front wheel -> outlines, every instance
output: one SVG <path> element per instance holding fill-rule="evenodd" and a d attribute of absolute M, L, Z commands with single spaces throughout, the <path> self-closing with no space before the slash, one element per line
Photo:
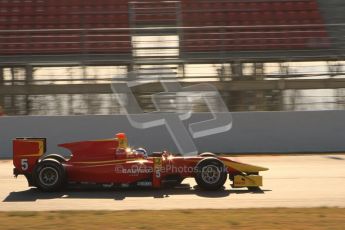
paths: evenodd
<path fill-rule="evenodd" d="M 56 160 L 54 159 L 45 159 L 38 163 L 38 164 L 35 169 L 34 175 L 35 185 L 42 191 L 50 192 L 51 191 L 56 191 L 62 188 L 64 185 L 66 181 L 66 175 L 65 170 L 62 164 Z"/>
<path fill-rule="evenodd" d="M 205 158 L 198 163 L 196 167 L 197 173 L 196 171 L 195 179 L 199 187 L 206 190 L 218 190 L 222 188 L 225 183 L 227 178 L 227 174 L 226 169 L 223 163 L 219 160 L 215 158 Z"/>

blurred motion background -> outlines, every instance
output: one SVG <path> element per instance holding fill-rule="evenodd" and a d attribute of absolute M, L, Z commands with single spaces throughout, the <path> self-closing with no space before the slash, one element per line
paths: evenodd
<path fill-rule="evenodd" d="M 167 70 L 174 72 L 182 86 L 206 82 L 214 84 L 220 92 L 230 111 L 285 111 L 308 110 L 343 110 L 345 106 L 345 2 L 341 0 L 184 0 L 177 1 L 79 0 L 0 0 L 0 115 L 71 115 L 94 114 L 119 114 L 124 113 L 111 90 L 110 82 L 123 83 L 128 82 L 127 73 L 133 71 L 141 72 L 143 77 L 149 79 L 157 75 L 164 75 L 167 81 L 174 77 L 166 76 Z M 150 83 L 132 88 L 144 112 L 156 111 L 150 95 L 164 91 L 160 83 Z M 161 101 L 166 103 L 165 112 L 176 111 L 185 106 L 185 94 L 173 93 L 162 96 Z M 195 112 L 209 111 L 201 100 L 193 108 Z"/>

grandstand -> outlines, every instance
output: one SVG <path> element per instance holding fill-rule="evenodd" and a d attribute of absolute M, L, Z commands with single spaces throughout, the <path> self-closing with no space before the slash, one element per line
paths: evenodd
<path fill-rule="evenodd" d="M 151 70 L 156 73 L 158 69 L 171 69 L 176 72 L 181 84 L 188 85 L 211 80 L 219 90 L 232 111 L 255 110 L 282 110 L 299 109 L 288 105 L 294 97 L 302 97 L 298 90 L 339 89 L 331 102 L 334 106 L 329 108 L 342 108 L 344 99 L 341 91 L 345 86 L 344 74 L 345 24 L 345 3 L 339 0 L 201 0 L 159 1 L 97 0 L 0 0 L 0 104 L 9 115 L 22 114 L 71 114 L 120 113 L 121 109 L 114 103 L 109 84 L 112 78 L 117 75 L 117 80 L 122 83 L 126 81 L 126 73 L 133 70 Z M 150 101 L 150 94 L 162 91 L 160 84 L 148 84 L 134 89 L 137 97 L 145 111 L 156 110 Z M 176 110 L 176 106 L 171 107 L 168 102 L 166 110 Z M 47 108 L 52 101 L 61 105 Z M 177 103 L 176 94 L 170 97 Z M 83 109 L 73 111 L 76 105 Z M 204 111 L 204 107 L 200 106 L 196 110 Z M 309 71 L 295 70 L 304 68 Z"/>

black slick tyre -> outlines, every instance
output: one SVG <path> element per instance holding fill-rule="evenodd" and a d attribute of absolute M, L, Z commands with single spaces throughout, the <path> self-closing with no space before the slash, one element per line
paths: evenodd
<path fill-rule="evenodd" d="M 196 173 L 195 178 L 196 182 L 201 189 L 206 190 L 218 190 L 222 188 L 225 183 L 227 178 L 227 174 L 226 169 L 224 165 L 221 161 L 216 158 L 212 158 L 210 157 L 202 160 L 197 164 L 196 169 Z"/>
<path fill-rule="evenodd" d="M 62 164 L 58 161 L 54 159 L 48 159 L 50 158 L 42 160 L 38 163 L 34 171 L 34 175 L 33 176 L 35 183 L 36 187 L 40 190 L 46 192 L 50 192 L 57 191 L 63 188 L 66 182 L 66 173 L 64 168 Z"/>

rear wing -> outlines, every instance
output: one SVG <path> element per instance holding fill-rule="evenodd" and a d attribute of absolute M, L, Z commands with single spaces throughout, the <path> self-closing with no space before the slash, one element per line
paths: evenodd
<path fill-rule="evenodd" d="M 15 167 L 15 174 L 22 174 L 31 173 L 36 165 L 38 160 L 46 151 L 46 138 L 17 138 L 13 140 L 13 163 Z"/>

